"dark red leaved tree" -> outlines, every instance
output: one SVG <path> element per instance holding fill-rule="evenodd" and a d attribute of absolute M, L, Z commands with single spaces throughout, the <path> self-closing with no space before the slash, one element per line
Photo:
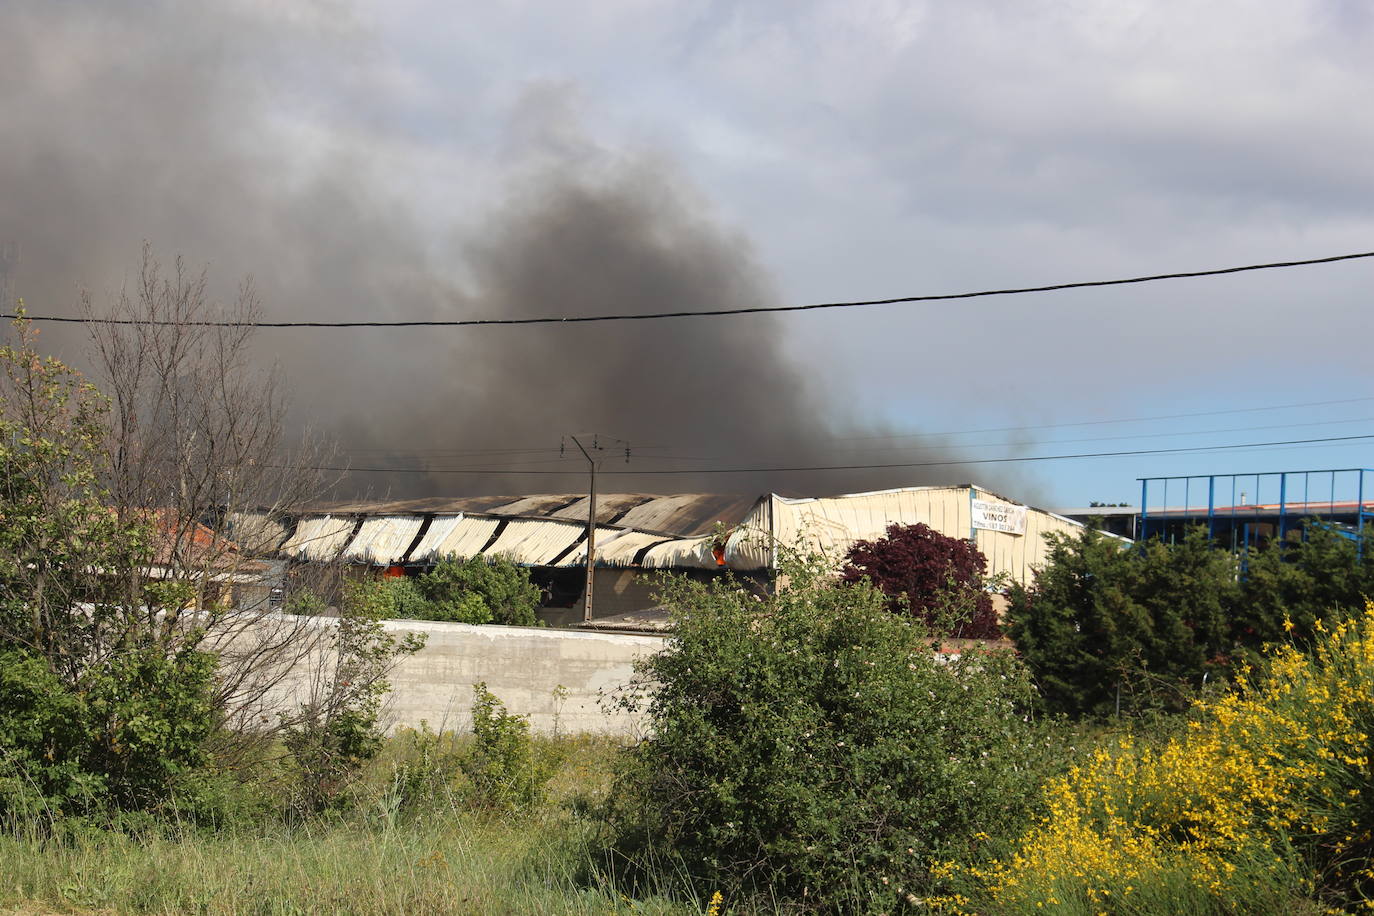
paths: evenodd
<path fill-rule="evenodd" d="M 911 525 L 889 524 L 886 537 L 871 541 L 859 541 L 850 549 L 842 575 L 843 581 L 851 583 L 866 578 L 889 597 L 889 607 L 896 613 L 910 613 L 933 624 L 939 608 L 955 603 L 969 611 L 944 635 L 967 638 L 989 639 L 1001 636 L 990 595 L 982 587 L 987 565 L 984 555 L 969 541 L 947 536 L 922 523 Z"/>

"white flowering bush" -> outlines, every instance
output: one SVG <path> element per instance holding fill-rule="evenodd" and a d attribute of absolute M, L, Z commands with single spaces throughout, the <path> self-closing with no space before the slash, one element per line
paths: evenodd
<path fill-rule="evenodd" d="M 762 600 L 724 580 L 710 585 L 679 580 L 666 585 L 663 599 L 675 616 L 676 630 L 667 650 L 640 662 L 637 681 L 643 692 L 625 703 L 647 702 L 651 736 L 634 750 L 622 779 L 622 850 L 641 860 L 668 855 L 700 885 L 819 910 L 900 909 L 934 862 L 1021 827 L 1038 781 L 1025 764 L 1034 757 L 1032 729 L 1024 719 L 1031 689 L 1019 664 L 1008 652 L 973 651 L 941 660 L 922 622 L 889 613 L 884 595 L 865 583 L 840 584 L 818 560 L 793 558 L 779 571 L 786 587 Z"/>

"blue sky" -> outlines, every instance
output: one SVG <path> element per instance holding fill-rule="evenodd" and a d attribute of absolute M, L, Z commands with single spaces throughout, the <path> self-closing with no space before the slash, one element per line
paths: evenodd
<path fill-rule="evenodd" d="M 553 174 L 574 173 L 584 185 L 662 182 L 680 233 L 697 227 L 737 255 L 751 297 L 791 303 L 935 293 L 1187 270 L 1374 250 L 1374 18 L 1367 3 L 1321 0 L 1259 5 L 1239 0 L 700 3 L 624 0 L 583 3 L 313 2 L 222 1 L 193 16 L 172 3 L 52 4 L 21 0 L 0 14 L 0 137 L 9 153 L 0 178 L 14 206 L 0 218 L 0 240 L 18 239 L 24 255 L 14 281 L 35 311 L 70 312 L 76 287 L 109 291 L 126 277 L 142 239 L 210 266 L 224 285 L 252 272 L 271 315 L 445 315 L 488 307 L 503 255 L 490 251 L 492 237 L 514 238 Z M 836 439 L 845 461 L 954 453 L 969 457 L 1172 448 L 1374 433 L 1368 312 L 1374 260 L 1145 286 L 793 315 L 768 326 L 788 383 L 809 388 L 802 409 L 826 413 L 820 431 L 798 426 L 786 436 Z M 365 460 L 386 448 L 423 457 L 456 445 L 430 434 L 433 418 L 392 429 L 356 416 L 384 414 L 399 390 L 433 390 L 373 342 L 277 343 L 262 348 L 283 361 L 301 407 Z M 1050 506 L 1136 499 L 1137 476 L 1374 465 L 1374 439 L 1350 444 L 968 467 L 954 473 Z M 585 428 L 573 402 L 526 428 L 497 429 L 487 414 L 469 416 L 460 440 L 494 446 Z M 444 398 L 511 383 L 477 353 L 459 348 L 412 361 L 445 366 Z M 702 419 L 664 447 L 731 458 Z M 751 443 L 746 460 L 774 461 L 764 444 Z M 702 287 L 700 308 L 713 307 L 717 289 Z"/>

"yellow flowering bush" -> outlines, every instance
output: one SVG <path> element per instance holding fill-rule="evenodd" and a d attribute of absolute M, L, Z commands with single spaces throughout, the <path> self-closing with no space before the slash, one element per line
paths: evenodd
<path fill-rule="evenodd" d="M 1187 734 L 1154 748 L 1124 737 L 1045 786 L 1043 813 L 1010 855 L 973 871 L 987 899 L 982 909 L 1018 912 L 1052 907 L 1068 912 L 1136 912 L 1156 910 L 1151 900 L 1175 911 L 1282 912 L 1301 896 L 1374 910 L 1374 882 L 1370 854 L 1374 818 L 1370 734 L 1374 729 L 1374 601 L 1361 615 L 1323 631 L 1308 654 L 1288 645 L 1271 654 L 1264 674 L 1223 699 L 1202 705 Z"/>

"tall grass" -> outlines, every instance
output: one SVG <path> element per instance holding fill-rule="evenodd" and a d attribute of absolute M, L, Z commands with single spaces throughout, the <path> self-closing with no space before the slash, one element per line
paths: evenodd
<path fill-rule="evenodd" d="M 106 830 L 79 831 L 58 841 L 19 836 L 0 837 L 0 861 L 6 862 L 0 900 L 5 906 L 57 910 L 89 909 L 155 913 L 215 913 L 495 914 L 502 913 L 597 914 L 626 912 L 672 914 L 701 911 L 663 900 L 626 901 L 606 887 L 579 881 L 587 871 L 586 853 L 567 822 L 535 819 L 522 824 L 484 823 L 466 818 L 370 828 L 338 822 L 262 833 L 165 833 L 134 837 Z"/>
<path fill-rule="evenodd" d="M 540 752 L 556 758 L 559 764 L 547 803 L 527 812 L 496 815 L 467 804 L 460 773 L 445 774 L 440 762 L 465 743 L 445 735 L 427 764 L 436 766 L 426 793 L 399 810 L 392 792 L 397 772 L 415 764 L 416 735 L 403 735 L 393 741 L 358 790 L 351 810 L 293 825 L 280 822 L 245 824 L 213 831 L 176 823 L 153 824 L 132 832 L 77 821 L 0 832 L 0 906 L 22 912 L 77 912 L 250 914 L 594 914 L 631 913 L 669 916 L 704 912 L 708 904 L 677 893 L 676 902 L 656 892 L 631 901 L 616 889 L 596 852 L 595 823 L 576 817 L 568 803 L 577 797 L 594 799 L 606 792 L 613 746 L 603 741 L 576 738 L 541 743 Z"/>

